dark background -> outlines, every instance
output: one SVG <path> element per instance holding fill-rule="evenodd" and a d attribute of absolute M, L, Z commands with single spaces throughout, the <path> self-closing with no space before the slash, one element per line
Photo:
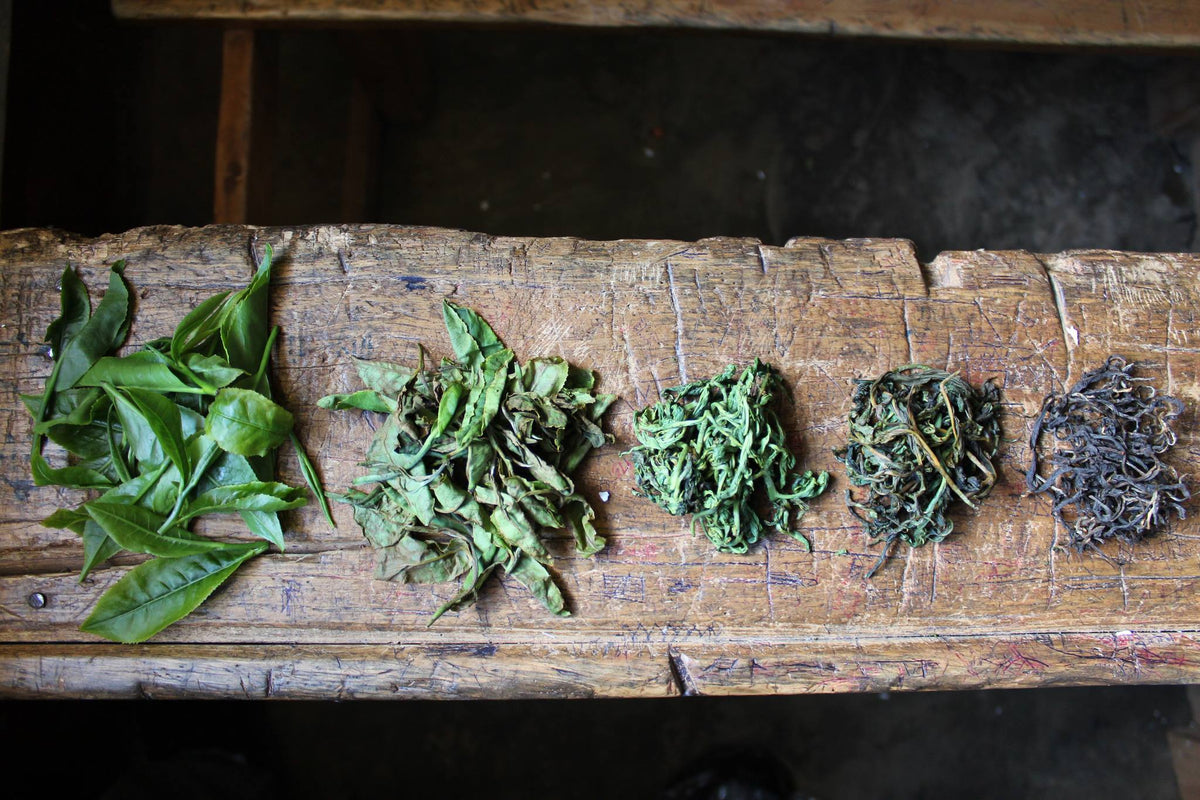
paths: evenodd
<path fill-rule="evenodd" d="M 502 234 L 695 239 L 715 235 L 750 235 L 776 245 L 795 235 L 911 237 L 926 261 L 943 249 L 1022 248 L 1046 252 L 1082 247 L 1185 252 L 1196 241 L 1191 130 L 1164 122 L 1155 98 L 1198 65 L 1182 55 L 1025 51 L 722 33 L 409 27 L 391 29 L 267 31 L 259 37 L 278 53 L 275 138 L 257 168 L 269 180 L 270 198 L 251 213 L 252 224 L 339 222 L 351 85 L 356 77 L 369 83 L 383 120 L 377 185 L 362 221 L 440 225 Z M 347 703 L 4 703 L 0 720 L 10 786 L 26 776 L 49 795 L 277 797 L 649 797 L 735 797 L 908 798 L 941 797 L 1176 798 L 1165 732 L 1191 719 L 1182 687 L 1122 687 L 828 697 L 684 698 L 670 700 Z M 221 38 L 215 27 L 118 25 L 102 1 L 16 4 L 13 14 L 0 218 L 2 227 L 53 226 L 92 235 L 153 223 L 206 224 L 211 218 Z"/>

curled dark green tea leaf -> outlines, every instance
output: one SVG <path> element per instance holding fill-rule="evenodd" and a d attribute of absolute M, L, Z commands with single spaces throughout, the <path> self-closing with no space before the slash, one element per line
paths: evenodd
<path fill-rule="evenodd" d="M 914 547 L 943 540 L 954 528 L 947 511 L 956 497 L 972 508 L 991 491 L 997 477 L 992 461 L 999 447 L 999 388 L 989 381 L 978 391 L 959 375 L 921 365 L 907 365 L 873 380 L 857 379 L 848 422 L 848 445 L 835 453 L 846 466 L 851 485 L 868 488 L 867 496 L 859 501 L 848 488 L 846 498 L 849 509 L 865 526 L 870 541 L 884 540 L 884 552 L 866 577 L 870 577 L 884 564 L 897 540 Z"/>
<path fill-rule="evenodd" d="M 770 528 L 787 533 L 808 547 L 808 539 L 791 527 L 809 509 L 805 501 L 819 496 L 828 486 L 828 472 L 796 471 L 796 460 L 787 447 L 786 438 L 774 408 L 776 397 L 785 389 L 776 369 L 757 359 L 743 370 L 732 364 L 721 375 L 664 390 L 662 400 L 637 412 L 633 430 L 640 444 L 626 453 L 632 459 L 639 493 L 674 515 L 693 514 L 693 525 L 701 523 L 708 538 L 721 552 L 744 553 Z"/>
<path fill-rule="evenodd" d="M 122 549 L 155 557 L 134 569 L 102 596 L 82 629 L 119 641 L 142 641 L 195 608 L 246 559 L 265 551 L 268 542 L 283 550 L 283 533 L 277 513 L 306 503 L 303 490 L 273 481 L 273 449 L 290 437 L 300 453 L 302 473 L 327 509 L 318 478 L 292 429 L 292 415 L 270 399 L 266 373 L 275 332 L 266 319 L 271 252 L 269 247 L 248 288 L 234 293 L 224 292 L 206 300 L 184 318 L 172 338 L 149 341 L 133 353 L 116 356 L 129 330 L 132 301 L 120 261 L 110 270 L 108 291 L 92 314 L 86 287 L 70 268 L 62 276 L 61 316 L 46 331 L 55 363 L 41 396 L 22 398 L 34 419 L 34 438 L 30 462 L 35 483 L 104 491 L 102 495 L 76 509 L 60 509 L 43 523 L 75 532 L 84 542 L 83 577 Z M 243 544 L 215 541 L 187 530 L 200 515 L 224 512 L 239 513 L 252 534 L 267 541 Z M 70 464 L 52 468 L 42 453 L 47 438 L 67 451 Z"/>
<path fill-rule="evenodd" d="M 356 486 L 375 484 L 369 491 L 356 488 L 337 498 L 354 506 L 354 517 L 377 552 L 377 578 L 412 583 L 459 581 L 459 589 L 434 614 L 431 624 L 442 614 L 471 602 L 487 578 L 499 567 L 525 586 L 554 614 L 568 615 L 562 593 L 546 566 L 551 560 L 540 536 L 551 529 L 570 529 L 578 552 L 591 556 L 605 545 L 594 525 L 594 511 L 568 475 L 589 450 L 607 441 L 597 423 L 615 397 L 593 392 L 595 377 L 556 358 L 534 359 L 522 366 L 483 319 L 472 311 L 445 302 L 443 316 L 457 360 L 446 359 L 435 369 L 417 368 L 358 360 L 355 365 L 367 390 L 323 397 L 320 407 L 385 413 L 362 463 L 367 473 L 355 481 Z"/>
<path fill-rule="evenodd" d="M 1133 376 L 1134 365 L 1114 354 L 1101 367 L 1087 373 L 1065 393 L 1047 395 L 1032 428 L 1029 443 L 1031 460 L 1025 479 L 1030 493 L 1049 493 L 1053 499 L 1052 514 L 1069 532 L 1069 543 L 1077 549 L 1094 548 L 1110 538 L 1133 544 L 1167 525 L 1171 515 L 1185 518 L 1184 504 L 1190 497 L 1190 490 L 1175 468 L 1161 458 L 1177 441 L 1170 424 L 1182 413 L 1183 405 L 1178 399 L 1157 393 L 1147 378 Z M 1039 475 L 1039 449 L 1043 433 L 1052 435 L 1055 444 L 1048 457 L 1048 476 Z"/>

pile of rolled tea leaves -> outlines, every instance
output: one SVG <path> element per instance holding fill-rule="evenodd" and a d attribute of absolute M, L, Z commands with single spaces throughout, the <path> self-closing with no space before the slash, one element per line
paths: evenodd
<path fill-rule="evenodd" d="M 1177 440 L 1170 424 L 1184 409 L 1180 400 L 1157 393 L 1147 379 L 1133 376 L 1134 365 L 1116 355 L 1109 357 L 1103 367 L 1087 373 L 1067 393 L 1047 395 L 1030 434 L 1031 462 L 1025 479 L 1030 492 L 1051 494 L 1053 516 L 1069 530 L 1069 542 L 1079 551 L 1111 539 L 1132 543 L 1165 526 L 1171 514 L 1184 518 L 1183 504 L 1191 495 L 1176 469 L 1163 461 L 1162 456 Z M 1044 432 L 1052 435 L 1056 445 L 1047 458 L 1047 475 L 1040 474 L 1038 448 Z"/>
<path fill-rule="evenodd" d="M 959 375 L 920 365 L 909 365 L 883 374 L 875 380 L 857 380 L 848 423 L 848 445 L 835 454 L 846 466 L 851 485 L 867 488 L 867 497 L 860 500 L 848 489 L 846 495 L 848 508 L 865 526 L 870 541 L 885 541 L 883 554 L 867 576 L 873 575 L 887 559 L 897 540 L 914 547 L 943 540 L 954 528 L 947 514 L 955 497 L 972 508 L 992 490 L 997 474 L 991 462 L 999 447 L 998 387 L 988 382 L 978 391 Z"/>
<path fill-rule="evenodd" d="M 633 430 L 640 444 L 630 450 L 639 492 L 673 515 L 693 514 L 693 524 L 702 524 L 709 539 L 721 552 L 744 553 L 770 528 L 787 532 L 808 547 L 808 540 L 790 526 L 809 509 L 805 501 L 821 494 L 828 484 L 828 473 L 796 472 L 796 460 L 786 445 L 785 436 L 773 404 L 785 387 L 776 369 L 758 360 L 742 369 L 732 364 L 718 376 L 666 389 L 660 401 L 637 412 Z"/>

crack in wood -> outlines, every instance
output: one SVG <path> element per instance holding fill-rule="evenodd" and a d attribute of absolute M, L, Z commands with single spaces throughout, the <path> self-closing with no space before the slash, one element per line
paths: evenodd
<path fill-rule="evenodd" d="M 1043 257 L 1033 253 L 1033 257 L 1041 267 L 1049 286 L 1053 307 L 1057 316 L 1063 340 L 1066 357 L 1065 374 L 1059 379 L 1063 386 L 1067 386 L 1070 376 L 1070 365 L 1072 352 L 1079 343 L 1079 330 L 1069 323 L 1066 311 L 1065 296 L 1062 285 L 1057 279 Z"/>
<path fill-rule="evenodd" d="M 909 301 L 906 296 L 902 301 L 902 307 L 904 335 L 907 346 L 908 360 L 907 364 L 915 364 L 916 361 L 912 339 L 912 333 L 909 315 Z"/>

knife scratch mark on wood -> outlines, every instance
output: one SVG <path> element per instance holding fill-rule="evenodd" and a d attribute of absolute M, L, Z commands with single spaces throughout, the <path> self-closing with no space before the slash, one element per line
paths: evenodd
<path fill-rule="evenodd" d="M 668 285 L 671 301 L 675 316 L 676 332 L 675 352 L 681 381 L 685 384 L 689 382 L 683 345 L 683 338 L 684 334 L 682 312 L 677 291 L 672 264 L 669 259 L 664 262 L 668 279 Z"/>

